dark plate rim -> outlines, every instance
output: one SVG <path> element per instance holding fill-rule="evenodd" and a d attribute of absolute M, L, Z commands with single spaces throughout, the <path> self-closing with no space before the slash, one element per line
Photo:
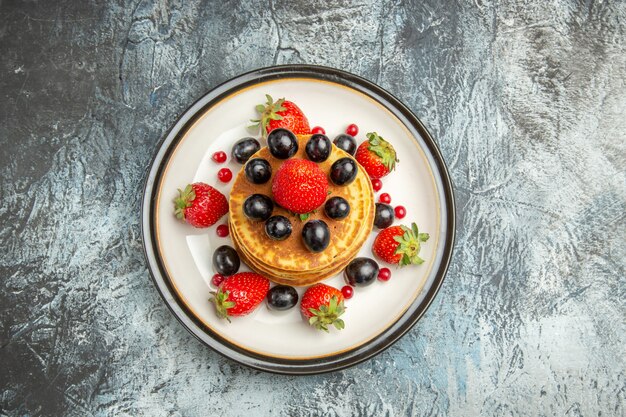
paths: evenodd
<path fill-rule="evenodd" d="M 453 187 L 445 162 L 437 145 L 421 121 L 397 98 L 379 86 L 359 76 L 334 68 L 316 65 L 292 64 L 261 68 L 247 72 L 222 83 L 203 95 L 184 111 L 163 137 L 149 167 L 145 182 L 142 204 L 142 236 L 144 252 L 150 274 L 158 291 L 170 310 L 182 325 L 201 342 L 228 358 L 255 369 L 273 373 L 293 375 L 318 374 L 340 370 L 360 363 L 380 353 L 392 345 L 417 323 L 435 298 L 442 284 L 451 260 L 454 246 L 456 218 Z M 176 295 L 158 255 L 152 222 L 155 203 L 154 191 L 172 151 L 191 125 L 213 104 L 234 92 L 259 83 L 283 78 L 308 78 L 333 82 L 356 90 L 383 104 L 391 112 L 402 120 L 408 128 L 414 128 L 421 136 L 435 164 L 432 171 L 442 181 L 446 211 L 446 234 L 442 237 L 445 243 L 440 263 L 437 267 L 434 279 L 419 305 L 411 307 L 393 324 L 373 339 L 358 347 L 338 354 L 312 359 L 286 359 L 267 356 L 243 349 L 227 341 L 196 318 Z"/>

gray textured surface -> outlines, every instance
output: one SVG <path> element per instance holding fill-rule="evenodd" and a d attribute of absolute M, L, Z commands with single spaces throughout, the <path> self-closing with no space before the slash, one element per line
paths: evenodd
<path fill-rule="evenodd" d="M 265 416 L 318 415 L 511 415 L 622 416 L 625 412 L 625 297 L 626 221 L 626 3 L 617 1 L 473 1 L 333 2 L 283 2 L 117 1 L 5 1 L 0 1 L 0 237 L 0 416 L 36 415 Z M 217 355 L 190 336 L 167 310 L 151 283 L 141 251 L 139 203 L 145 172 L 161 137 L 180 112 L 211 87 L 241 72 L 278 63 L 316 63 L 348 70 L 380 84 L 403 100 L 425 123 L 439 143 L 455 181 L 459 222 L 455 257 L 443 289 L 426 315 L 406 337 L 380 356 L 351 369 L 323 376 L 285 377 L 253 372 Z"/>

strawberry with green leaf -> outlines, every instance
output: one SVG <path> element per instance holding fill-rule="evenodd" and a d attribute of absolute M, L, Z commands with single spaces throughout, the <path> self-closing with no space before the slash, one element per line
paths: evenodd
<path fill-rule="evenodd" d="M 358 148 L 355 155 L 355 159 L 361 164 L 368 174 L 371 179 L 379 179 L 387 175 L 395 169 L 395 164 L 399 162 L 395 150 L 391 144 L 385 140 L 375 132 L 371 132 L 366 135 L 368 140 L 362 143 Z"/>
<path fill-rule="evenodd" d="M 421 264 L 425 261 L 418 256 L 421 248 L 421 244 L 429 240 L 429 233 L 420 233 L 416 224 L 412 223 L 411 228 L 404 226 L 393 226 L 382 230 L 377 236 L 373 244 L 372 250 L 375 255 L 382 260 L 391 264 L 402 266 L 414 264 Z"/>
<path fill-rule="evenodd" d="M 225 279 L 220 285 L 216 292 L 211 292 L 213 297 L 209 300 L 215 304 L 217 315 L 221 318 L 226 318 L 230 323 L 230 317 L 235 316 L 244 316 L 256 309 L 266 296 L 270 288 L 270 284 L 268 279 L 259 274 L 251 272 L 242 272 L 231 276 Z"/>
<path fill-rule="evenodd" d="M 294 103 L 283 98 L 279 99 L 274 102 L 273 98 L 268 94 L 266 94 L 267 101 L 265 105 L 261 104 L 255 107 L 261 118 L 250 120 L 255 124 L 251 127 L 261 128 L 261 133 L 264 138 L 269 132 L 277 128 L 285 128 L 297 135 L 303 135 L 310 134 L 311 131 L 308 120 L 300 108 Z"/>
<path fill-rule="evenodd" d="M 175 211 L 175 216 L 180 219 L 197 228 L 203 228 L 208 227 L 216 223 L 222 216 L 228 212 L 228 202 L 225 196 L 219 191 L 206 183 L 199 182 L 197 183 L 189 184 L 182 190 L 178 189 L 179 195 L 174 201 Z"/>
<path fill-rule="evenodd" d="M 301 304 L 301 312 L 303 316 L 308 322 L 314 328 L 328 332 L 328 327 L 332 325 L 339 330 L 345 328 L 345 322 L 339 317 L 345 312 L 344 301 L 344 297 L 341 291 L 325 284 L 319 283 L 307 289 L 302 297 Z"/>

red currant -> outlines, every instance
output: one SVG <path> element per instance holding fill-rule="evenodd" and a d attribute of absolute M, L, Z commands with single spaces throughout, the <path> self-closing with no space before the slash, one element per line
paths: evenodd
<path fill-rule="evenodd" d="M 379 270 L 378 277 L 379 280 L 384 282 L 389 281 L 389 280 L 391 277 L 391 272 L 389 268 L 384 267 Z"/>
<path fill-rule="evenodd" d="M 391 202 L 391 198 L 389 194 L 388 193 L 384 193 L 380 195 L 379 200 L 379 201 L 383 203 L 388 204 Z"/>
<path fill-rule="evenodd" d="M 311 134 L 325 134 L 325 129 L 319 126 L 316 126 L 311 129 Z"/>
<path fill-rule="evenodd" d="M 230 181 L 231 180 L 233 175 L 232 172 L 229 168 L 223 168 L 218 171 L 218 179 L 222 182 L 226 183 Z"/>
<path fill-rule="evenodd" d="M 226 161 L 227 157 L 226 153 L 222 151 L 217 151 L 219 152 L 215 152 L 212 156 L 212 160 L 217 163 L 223 163 Z"/>
<path fill-rule="evenodd" d="M 343 286 L 341 289 L 342 294 L 345 299 L 349 299 L 352 298 L 354 291 L 352 286 L 346 285 L 347 286 Z"/>
<path fill-rule="evenodd" d="M 218 236 L 223 238 L 228 236 L 229 234 L 229 229 L 227 225 L 223 224 L 218 226 L 217 225 L 216 232 Z"/>
<path fill-rule="evenodd" d="M 218 274 L 217 273 L 212 277 L 211 282 L 215 287 L 219 287 L 219 286 L 225 279 L 224 275 Z"/>
<path fill-rule="evenodd" d="M 355 124 L 350 124 L 346 129 L 346 133 L 354 137 L 357 135 L 359 130 L 357 125 Z"/>
<path fill-rule="evenodd" d="M 399 219 L 401 219 L 405 217 L 406 215 L 406 210 L 404 206 L 396 206 L 394 210 L 395 212 L 395 217 Z"/>
<path fill-rule="evenodd" d="M 376 192 L 382 189 L 383 184 L 381 180 L 379 179 L 373 179 L 372 181 L 372 185 L 375 192 L 376 190 Z"/>

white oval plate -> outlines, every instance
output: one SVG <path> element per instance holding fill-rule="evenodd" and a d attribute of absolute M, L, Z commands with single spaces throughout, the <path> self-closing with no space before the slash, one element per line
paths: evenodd
<path fill-rule="evenodd" d="M 392 344 L 418 320 L 434 297 L 444 277 L 451 255 L 454 237 L 454 208 L 452 188 L 444 162 L 433 140 L 418 119 L 393 96 L 379 87 L 357 76 L 326 67 L 291 65 L 261 69 L 235 78 L 209 92 L 184 113 L 165 138 L 154 160 L 146 184 L 143 207 L 143 233 L 146 255 L 155 283 L 170 308 L 187 329 L 215 350 L 243 364 L 267 371 L 295 374 L 319 373 L 343 368 L 367 359 Z M 392 279 L 387 283 L 377 282 L 366 288 L 357 288 L 352 299 L 346 300 L 345 329 L 341 331 L 319 332 L 307 325 L 296 308 L 280 313 L 271 311 L 263 304 L 248 316 L 233 318 L 231 323 L 217 318 L 213 305 L 209 302 L 213 272 L 211 262 L 213 250 L 223 244 L 233 245 L 231 239 L 217 237 L 216 225 L 227 223 L 227 216 L 208 229 L 196 229 L 180 222 L 173 216 L 173 200 L 186 184 L 201 181 L 213 185 L 228 197 L 232 182 L 223 184 L 217 180 L 217 170 L 228 166 L 235 174 L 243 167 L 229 158 L 227 164 L 215 164 L 210 157 L 219 149 L 229 154 L 234 142 L 245 136 L 259 137 L 259 133 L 249 131 L 250 119 L 256 118 L 255 105 L 263 103 L 267 93 L 276 99 L 284 97 L 298 104 L 308 118 L 311 126 L 322 126 L 331 140 L 351 123 L 359 125 L 358 144 L 365 139 L 365 133 L 375 131 L 393 144 L 400 158 L 396 171 L 383 179 L 383 190 L 392 196 L 392 205 L 404 205 L 408 215 L 394 224 L 417 223 L 421 232 L 430 233 L 430 240 L 422 246 L 421 257 L 427 260 L 423 265 L 392 269 Z M 358 255 L 372 257 L 371 246 L 376 235 L 374 231 Z M 338 275 L 323 282 L 339 288 L 344 285 L 342 277 Z M 243 264 L 240 271 L 250 270 Z"/>

